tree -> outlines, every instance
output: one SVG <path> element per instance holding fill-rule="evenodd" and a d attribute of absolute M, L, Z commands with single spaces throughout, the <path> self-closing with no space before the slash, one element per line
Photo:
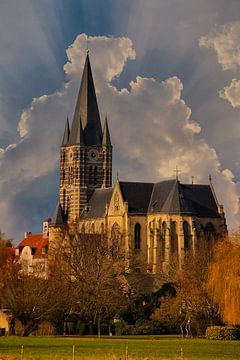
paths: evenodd
<path fill-rule="evenodd" d="M 95 234 L 81 234 L 75 233 L 73 234 L 68 234 L 62 244 L 61 248 L 57 249 L 56 256 L 60 264 L 58 267 L 65 276 L 66 281 L 70 281 L 72 285 L 71 300 L 71 311 L 78 314 L 83 321 L 89 322 L 98 326 L 98 333 L 100 337 L 100 326 L 101 322 L 108 320 L 114 316 L 119 309 L 128 300 L 121 288 L 120 276 L 124 267 L 122 262 L 117 257 L 116 252 L 113 259 L 112 251 L 107 244 L 103 236 Z"/>
<path fill-rule="evenodd" d="M 239 242 L 240 234 L 239 232 L 228 239 L 224 239 L 215 245 L 213 260 L 209 266 L 209 275 L 207 285 L 208 292 L 213 301 L 218 307 L 221 314 L 222 318 L 226 323 L 234 325 L 240 324 L 240 246 Z"/>
<path fill-rule="evenodd" d="M 168 296 L 162 299 L 160 308 L 155 313 L 153 317 L 155 319 L 170 322 L 171 326 L 176 327 L 182 331 L 190 321 L 193 331 L 198 334 L 204 334 L 207 326 L 219 323 L 219 313 L 208 295 L 206 287 L 208 276 L 208 265 L 212 256 L 212 250 L 210 245 L 206 244 L 202 244 L 196 251 L 194 255 L 190 252 L 185 256 L 185 262 L 181 270 L 179 270 L 173 278 L 176 288 L 176 297 Z"/>
<path fill-rule="evenodd" d="M 67 285 L 56 271 L 50 271 L 49 276 L 47 280 L 39 277 L 21 274 L 20 268 L 20 264 L 12 262 L 8 262 L 5 267 L 3 275 L 3 285 L 1 291 L 1 297 L 4 303 L 4 306 L 11 309 L 12 315 L 14 319 L 18 319 L 21 323 L 23 328 L 22 336 L 27 336 L 37 329 L 39 324 L 45 320 L 50 320 L 55 312 L 65 304 L 68 302 L 68 292 Z"/>

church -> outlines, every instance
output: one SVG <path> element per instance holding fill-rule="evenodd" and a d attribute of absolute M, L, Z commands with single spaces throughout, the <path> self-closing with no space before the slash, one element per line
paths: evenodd
<path fill-rule="evenodd" d="M 179 266 L 183 263 L 186 252 L 195 250 L 202 241 L 211 241 L 227 233 L 227 229 L 223 206 L 219 204 L 210 179 L 208 184 L 181 184 L 176 173 L 176 178 L 155 183 L 135 182 L 126 182 L 119 179 L 112 186 L 112 145 L 107 116 L 105 119 L 103 129 L 100 116 L 89 56 L 87 53 L 71 127 L 67 118 L 60 151 L 60 186 L 58 206 L 49 224 L 49 248 L 64 237 L 66 230 L 73 228 L 80 234 L 102 234 L 107 240 L 109 245 L 114 246 L 124 251 L 126 262 L 134 256 L 141 257 L 144 268 L 147 272 L 154 274 L 167 271 L 171 259 L 176 258 Z"/>

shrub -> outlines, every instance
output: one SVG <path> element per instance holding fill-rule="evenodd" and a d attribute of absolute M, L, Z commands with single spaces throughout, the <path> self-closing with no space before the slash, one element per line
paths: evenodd
<path fill-rule="evenodd" d="M 206 331 L 206 338 L 212 340 L 239 340 L 240 338 L 240 327 L 238 326 L 211 326 L 213 327 L 208 327 Z"/>

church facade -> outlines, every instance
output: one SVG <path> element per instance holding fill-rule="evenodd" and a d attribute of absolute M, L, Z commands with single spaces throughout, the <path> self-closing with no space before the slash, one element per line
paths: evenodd
<path fill-rule="evenodd" d="M 179 265 L 183 263 L 186 252 L 190 251 L 194 252 L 197 246 L 203 241 L 211 241 L 227 233 L 227 229 L 223 206 L 218 203 L 211 181 L 206 185 L 180 183 L 179 179 L 166 180 L 156 183 L 128 182 L 117 180 L 112 187 L 112 147 L 107 116 L 102 128 L 89 57 L 87 54 L 73 118 L 71 128 L 67 119 L 60 151 L 60 181 L 59 202 L 55 213 L 52 218 L 49 228 L 49 248 L 64 237 L 65 232 L 69 229 L 75 229 L 78 233 L 103 235 L 109 245 L 120 249 L 124 252 L 126 261 L 130 267 L 132 257 L 141 258 L 141 264 L 146 271 L 155 274 L 167 270 L 172 259 L 176 259 Z"/>

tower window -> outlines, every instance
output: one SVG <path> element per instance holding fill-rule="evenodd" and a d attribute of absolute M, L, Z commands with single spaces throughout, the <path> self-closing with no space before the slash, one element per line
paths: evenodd
<path fill-rule="evenodd" d="M 135 224 L 134 233 L 134 248 L 138 250 L 142 249 L 141 248 L 141 225 L 138 223 Z"/>
<path fill-rule="evenodd" d="M 78 148 L 77 150 L 76 148 L 75 155 L 75 159 L 77 160 L 79 156 Z"/>
<path fill-rule="evenodd" d="M 94 185 L 97 185 L 98 183 L 98 177 L 97 166 L 95 166 L 94 169 Z"/>
<path fill-rule="evenodd" d="M 94 180 L 93 177 L 93 169 L 91 165 L 89 168 L 89 185 L 92 185 L 94 181 L 92 180 Z"/>

